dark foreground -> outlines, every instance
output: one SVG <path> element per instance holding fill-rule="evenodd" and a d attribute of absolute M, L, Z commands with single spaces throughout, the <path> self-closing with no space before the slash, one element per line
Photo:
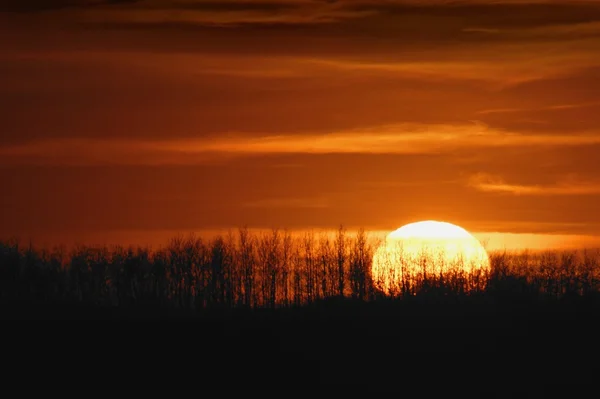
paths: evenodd
<path fill-rule="evenodd" d="M 46 377 L 64 367 L 71 379 L 84 381 L 93 376 L 130 385 L 140 385 L 135 389 L 152 391 L 171 386 L 173 390 L 190 388 L 199 396 L 228 396 L 240 393 L 262 392 L 294 397 L 299 393 L 370 394 L 380 392 L 403 396 L 437 397 L 441 394 L 481 397 L 569 397 L 575 393 L 597 388 L 600 301 L 588 297 L 549 301 L 516 299 L 497 301 L 483 298 L 440 301 L 413 300 L 363 302 L 332 300 L 301 308 L 272 310 L 215 310 L 200 312 L 185 312 L 152 307 L 108 308 L 67 304 L 2 304 L 2 311 L 7 355 L 18 364 L 27 364 L 27 370 L 43 363 Z M 64 321 L 26 323 L 21 320 Z"/>

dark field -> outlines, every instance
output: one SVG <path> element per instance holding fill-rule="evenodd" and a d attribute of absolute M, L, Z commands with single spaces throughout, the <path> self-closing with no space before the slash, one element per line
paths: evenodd
<path fill-rule="evenodd" d="M 78 305 L 34 305 L 23 307 L 9 306 L 3 310 L 3 326 L 12 326 L 7 336 L 16 346 L 8 349 L 7 354 L 36 360 L 47 367 L 44 376 L 54 375 L 53 362 L 76 362 L 71 374 L 86 381 L 111 370 L 112 376 L 122 375 L 127 386 L 157 378 L 153 385 L 136 388 L 151 393 L 156 389 L 172 395 L 172 383 L 182 390 L 181 379 L 200 386 L 196 389 L 224 390 L 227 394 L 251 392 L 277 394 L 285 391 L 369 396 L 375 393 L 429 397 L 442 395 L 480 397 L 570 397 L 574 394 L 584 394 L 596 386 L 600 303 L 593 297 L 541 301 L 515 297 L 498 302 L 490 298 L 482 297 L 430 302 L 424 299 L 363 302 L 356 300 L 326 300 L 299 308 L 277 309 L 189 311 L 150 307 L 106 308 Z M 12 318 L 81 321 L 23 323 L 7 320 Z M 38 337 L 26 338 L 33 328 Z"/>

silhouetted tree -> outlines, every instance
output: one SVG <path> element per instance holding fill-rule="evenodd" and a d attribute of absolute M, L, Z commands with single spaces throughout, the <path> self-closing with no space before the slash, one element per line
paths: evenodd
<path fill-rule="evenodd" d="M 248 228 L 244 227 L 239 230 L 239 256 L 242 280 L 243 296 L 243 305 L 250 307 L 256 306 L 256 303 L 253 292 L 254 288 L 255 268 L 256 261 L 255 256 L 255 241 L 254 237 L 250 235 Z"/>
<path fill-rule="evenodd" d="M 303 242 L 304 256 L 304 268 L 306 291 L 306 300 L 310 303 L 316 299 L 315 290 L 315 276 L 314 241 L 314 233 L 311 231 L 305 234 Z"/>
<path fill-rule="evenodd" d="M 346 260 L 347 255 L 346 252 L 347 243 L 346 232 L 343 226 L 341 224 L 338 230 L 335 241 L 338 279 L 337 292 L 340 297 L 344 297 L 345 268 Z"/>
<path fill-rule="evenodd" d="M 367 285 L 369 282 L 370 273 L 368 269 L 370 266 L 372 255 L 369 250 L 367 237 L 365 231 L 361 228 L 358 232 L 352 249 L 351 270 L 351 278 L 352 296 L 361 300 L 367 299 Z"/>

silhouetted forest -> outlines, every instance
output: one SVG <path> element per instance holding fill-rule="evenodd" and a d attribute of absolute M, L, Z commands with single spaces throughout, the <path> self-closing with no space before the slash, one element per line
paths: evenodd
<path fill-rule="evenodd" d="M 379 291 L 371 273 L 371 260 L 378 243 L 362 230 L 351 234 L 340 228 L 335 235 L 308 233 L 299 237 L 278 229 L 259 234 L 243 228 L 229 234 L 205 239 L 196 236 L 176 237 L 163 248 L 77 246 L 73 248 L 38 249 L 14 240 L 0 243 L 0 302 L 2 319 L 197 321 L 184 329 L 132 328 L 128 330 L 108 330 L 104 324 L 81 330 L 57 326 L 37 331 L 48 340 L 28 339 L 14 358 L 40 358 L 83 357 L 85 365 L 110 356 L 137 367 L 178 367 L 178 374 L 171 378 L 202 378 L 203 383 L 223 380 L 236 384 L 228 390 L 249 392 L 249 386 L 272 387 L 272 380 L 297 390 L 311 387 L 312 392 L 357 393 L 360 387 L 367 392 L 429 392 L 434 388 L 447 393 L 473 390 L 476 385 L 491 387 L 491 391 L 474 391 L 478 397 L 517 397 L 519 393 L 553 391 L 565 381 L 594 380 L 585 374 L 594 370 L 583 366 L 598 347 L 600 256 L 599 251 L 492 252 L 490 270 L 473 275 L 455 268 L 439 274 L 428 274 L 425 261 L 422 272 L 399 282 L 391 296 Z M 22 342 L 27 333 L 11 327 L 5 342 Z M 431 387 L 414 383 L 425 376 L 435 382 Z M 438 381 L 442 378 L 454 378 L 454 390 Z"/>
<path fill-rule="evenodd" d="M 3 302 L 78 303 L 102 307 L 156 306 L 162 308 L 197 310 L 216 308 L 283 308 L 303 306 L 328 300 L 346 298 L 362 301 L 370 301 L 392 297 L 398 299 L 416 297 L 434 299 L 479 296 L 558 299 L 595 295 L 600 289 L 600 255 L 598 251 L 495 252 L 490 255 L 491 269 L 467 274 L 463 268 L 449 268 L 446 273 L 427 274 L 427 259 L 422 264 L 422 270 L 398 282 L 392 293 L 385 294 L 378 290 L 371 272 L 372 256 L 378 244 L 363 229 L 351 235 L 341 226 L 335 235 L 308 233 L 298 237 L 287 231 L 274 230 L 266 233 L 254 233 L 246 228 L 227 234 L 205 239 L 193 235 L 175 237 L 165 247 L 155 250 L 139 247 L 95 247 L 79 245 L 68 251 L 63 246 L 49 250 L 21 244 L 17 240 L 0 242 L 0 294 Z"/>

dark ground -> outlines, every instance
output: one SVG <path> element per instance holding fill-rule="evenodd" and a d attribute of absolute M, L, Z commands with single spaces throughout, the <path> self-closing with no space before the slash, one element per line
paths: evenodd
<path fill-rule="evenodd" d="M 48 304 L 2 304 L 5 363 L 16 365 L 15 378 L 47 377 L 49 386 L 57 382 L 55 372 L 71 384 L 92 380 L 82 392 L 100 390 L 117 383 L 136 392 L 175 394 L 180 389 L 189 389 L 197 396 L 226 396 L 259 392 L 295 397 L 303 392 L 319 396 L 359 395 L 369 397 L 382 392 L 393 396 L 450 397 L 456 395 L 474 397 L 572 397 L 575 393 L 597 391 L 600 379 L 598 372 L 600 302 L 589 297 L 558 301 L 508 300 L 498 301 L 479 298 L 441 301 L 416 300 L 363 302 L 330 300 L 302 308 L 273 310 L 216 310 L 193 313 L 147 307 L 117 308 Z"/>

